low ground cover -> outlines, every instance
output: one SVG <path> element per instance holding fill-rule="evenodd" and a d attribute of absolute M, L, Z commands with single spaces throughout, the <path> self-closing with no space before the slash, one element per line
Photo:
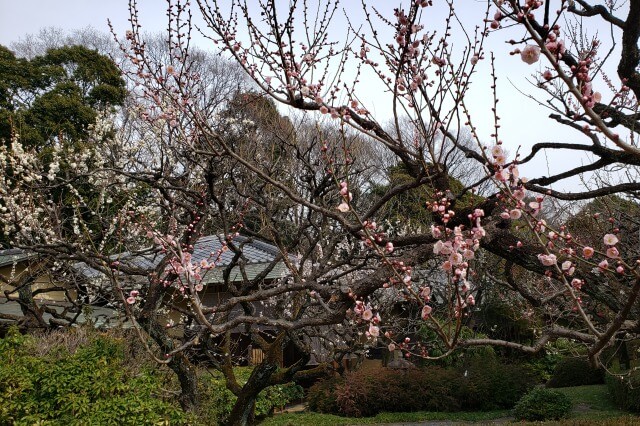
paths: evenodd
<path fill-rule="evenodd" d="M 309 412 L 280 414 L 264 420 L 260 425 L 264 426 L 309 426 L 371 424 L 378 424 L 402 422 L 439 421 L 466 422 L 477 422 L 483 424 L 513 420 L 512 410 L 497 410 L 484 412 L 425 412 L 394 413 L 384 412 L 372 417 L 355 418 L 347 418 L 334 415 Z M 607 426 L 640 424 L 640 417 L 618 409 L 611 398 L 605 385 L 590 385 L 555 389 L 571 398 L 573 407 L 568 419 L 555 421 L 524 423 L 517 424 L 555 425 L 568 426 L 598 425 Z"/>

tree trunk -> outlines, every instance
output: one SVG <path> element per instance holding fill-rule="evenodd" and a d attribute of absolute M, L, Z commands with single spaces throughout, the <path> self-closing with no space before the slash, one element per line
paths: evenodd
<path fill-rule="evenodd" d="M 264 361 L 260 365 L 256 366 L 247 382 L 242 388 L 240 392 L 237 396 L 237 400 L 227 420 L 226 424 L 230 426 L 246 426 L 252 424 L 255 419 L 255 404 L 258 394 L 270 384 L 270 379 L 273 373 L 278 369 L 278 365 Z"/>
<path fill-rule="evenodd" d="M 180 352 L 173 356 L 168 365 L 178 378 L 181 388 L 181 393 L 179 400 L 181 406 L 184 411 L 191 411 L 195 409 L 198 403 L 197 384 L 197 377 L 195 369 L 184 353 Z M 175 348 L 174 343 L 171 338 L 167 335 L 166 331 L 154 318 L 142 317 L 137 321 L 147 333 L 165 353 L 169 353 Z"/>
<path fill-rule="evenodd" d="M 35 276 L 28 275 L 26 281 L 18 283 L 18 301 L 24 318 L 21 326 L 27 330 L 31 330 L 37 328 L 47 328 L 48 326 L 43 317 L 42 311 L 37 305 L 33 297 L 32 288 L 31 286 L 35 280 Z"/>
<path fill-rule="evenodd" d="M 184 411 L 192 411 L 196 408 L 198 403 L 197 384 L 197 376 L 195 372 L 195 368 L 191 365 L 190 361 L 181 353 L 174 357 L 168 365 L 177 376 L 181 387 L 181 393 L 179 400 L 181 407 Z"/>
<path fill-rule="evenodd" d="M 245 426 L 253 424 L 255 420 L 255 404 L 258 392 L 257 393 L 251 392 L 251 394 L 243 392 L 238 398 L 230 414 L 226 424 L 229 426 Z"/>

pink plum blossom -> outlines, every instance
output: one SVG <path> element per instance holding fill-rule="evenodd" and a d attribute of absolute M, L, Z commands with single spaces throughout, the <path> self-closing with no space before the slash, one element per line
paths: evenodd
<path fill-rule="evenodd" d="M 421 289 L 420 296 L 423 300 L 428 301 L 430 300 L 431 290 L 431 288 L 429 287 L 425 287 Z"/>
<path fill-rule="evenodd" d="M 582 280 L 575 278 L 571 281 L 571 283 L 572 287 L 577 290 L 580 290 L 583 284 L 583 280 Z"/>
<path fill-rule="evenodd" d="M 609 247 L 606 252 L 607 257 L 614 259 L 619 257 L 619 252 L 617 248 L 615 247 Z"/>
<path fill-rule="evenodd" d="M 612 246 L 618 243 L 619 240 L 618 239 L 614 234 L 606 234 L 605 236 L 604 234 L 603 240 L 605 245 Z"/>
<path fill-rule="evenodd" d="M 526 191 L 523 189 L 517 189 L 513 191 L 513 195 L 515 199 L 520 201 L 524 199 L 526 195 Z"/>
<path fill-rule="evenodd" d="M 594 255 L 595 251 L 592 247 L 586 246 L 583 249 L 583 256 L 588 259 L 589 258 L 590 258 Z"/>
<path fill-rule="evenodd" d="M 557 263 L 557 258 L 555 254 L 540 254 L 539 253 L 538 258 L 543 265 L 547 266 L 551 266 Z"/>
<path fill-rule="evenodd" d="M 540 56 L 540 48 L 536 45 L 527 45 L 521 52 L 521 59 L 526 63 L 530 65 L 538 61 Z"/>
<path fill-rule="evenodd" d="M 363 313 L 362 316 L 363 320 L 368 321 L 369 321 L 373 318 L 373 314 L 371 310 L 370 309 L 366 309 Z"/>
<path fill-rule="evenodd" d="M 370 336 L 374 337 L 378 337 L 380 333 L 379 331 L 379 327 L 372 324 L 371 324 L 368 331 Z"/>

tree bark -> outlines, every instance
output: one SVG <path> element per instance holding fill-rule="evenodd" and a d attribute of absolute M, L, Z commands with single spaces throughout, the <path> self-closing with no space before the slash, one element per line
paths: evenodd
<path fill-rule="evenodd" d="M 181 388 L 181 394 L 179 398 L 180 405 L 184 411 L 191 411 L 195 409 L 198 403 L 197 384 L 197 376 L 194 368 L 183 352 L 177 352 L 171 359 L 168 365 L 178 378 Z M 168 335 L 163 327 L 153 318 L 143 316 L 138 319 L 138 322 L 145 331 L 165 353 L 171 352 L 174 348 L 174 343 Z"/>
<path fill-rule="evenodd" d="M 277 364 L 265 360 L 260 365 L 256 366 L 247 382 L 242 388 L 240 392 L 237 396 L 237 400 L 226 422 L 227 426 L 244 426 L 252 424 L 255 419 L 255 404 L 258 394 L 264 389 L 271 384 L 270 381 L 272 375 L 278 368 Z"/>

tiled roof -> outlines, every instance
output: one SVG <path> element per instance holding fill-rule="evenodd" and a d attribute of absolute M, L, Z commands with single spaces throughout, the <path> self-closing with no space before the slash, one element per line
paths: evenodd
<path fill-rule="evenodd" d="M 203 277 L 203 284 L 210 284 L 223 283 L 223 272 L 232 262 L 236 252 L 230 250 L 222 251 L 225 239 L 220 235 L 211 235 L 200 238 L 194 245 L 191 262 L 196 264 L 204 260 L 210 263 L 215 263 L 216 267 L 206 272 Z M 242 250 L 244 263 L 244 271 L 249 281 L 255 278 L 261 273 L 279 256 L 280 252 L 278 248 L 270 244 L 243 236 L 235 236 L 232 241 L 234 245 Z M 112 259 L 117 260 L 123 264 L 142 269 L 149 270 L 153 269 L 164 259 L 165 255 L 160 253 L 155 254 L 135 255 L 129 252 L 125 252 L 112 256 Z M 102 273 L 80 262 L 75 269 L 88 278 L 98 278 Z M 279 278 L 286 274 L 287 269 L 283 262 L 278 262 L 265 278 L 270 279 Z M 241 269 L 236 265 L 230 273 L 230 281 L 239 281 L 243 279 Z"/>
<path fill-rule="evenodd" d="M 0 250 L 0 267 L 2 267 L 16 263 L 21 262 L 37 255 L 31 253 L 27 253 L 20 249 L 6 249 L 4 250 Z"/>
<path fill-rule="evenodd" d="M 94 327 L 109 327 L 116 326 L 128 328 L 132 326 L 125 316 L 119 311 L 105 307 L 93 306 L 82 311 L 76 320 L 76 324 L 83 324 L 87 322 L 87 316 L 91 316 L 91 321 Z M 9 300 L 4 297 L 0 296 L 0 313 L 17 317 L 22 317 L 23 315 L 21 308 L 18 302 L 14 300 Z M 58 314 L 62 313 L 64 308 L 71 305 L 67 302 L 51 300 L 46 300 L 46 307 L 56 310 Z M 43 320 L 48 323 L 53 316 L 48 312 L 43 312 Z M 0 323 L 9 322 L 12 320 L 0 318 Z M 39 303 L 44 303 L 44 301 L 39 300 Z"/>

